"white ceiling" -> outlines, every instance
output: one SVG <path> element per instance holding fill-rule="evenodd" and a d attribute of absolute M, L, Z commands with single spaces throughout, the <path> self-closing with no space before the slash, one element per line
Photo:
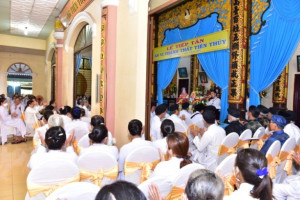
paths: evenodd
<path fill-rule="evenodd" d="M 25 36 L 25 29 L 27 29 L 27 37 L 30 37 L 42 39 L 46 39 L 54 28 L 55 19 L 59 14 L 67 2 L 69 0 L 0 0 L 0 33 L 5 34 L 20 35 Z"/>

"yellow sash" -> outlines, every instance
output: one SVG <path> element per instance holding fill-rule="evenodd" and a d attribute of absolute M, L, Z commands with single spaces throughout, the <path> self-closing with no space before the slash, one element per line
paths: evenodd
<path fill-rule="evenodd" d="M 261 137 L 262 141 L 264 141 L 268 139 L 270 137 L 271 137 L 272 134 L 265 134 L 262 138 Z"/>
<path fill-rule="evenodd" d="M 67 184 L 74 182 L 78 182 L 80 178 L 79 174 L 78 174 L 75 176 L 70 178 L 63 182 L 53 185 L 47 185 L 39 184 L 28 182 L 27 183 L 27 187 L 28 193 L 30 197 L 36 196 L 37 194 L 42 193 L 47 197 L 48 196 L 55 190 Z"/>
<path fill-rule="evenodd" d="M 24 122 L 25 120 L 25 115 L 22 111 L 22 115 L 21 113 L 20 117 Z"/>
<path fill-rule="evenodd" d="M 240 148 L 241 147 L 245 148 L 249 148 L 249 141 L 245 140 L 245 141 L 239 139 L 239 140 L 236 146 L 234 147 L 236 148 Z"/>
<path fill-rule="evenodd" d="M 77 140 L 73 140 L 72 143 L 72 147 L 73 145 L 74 151 L 75 151 L 77 155 L 79 155 L 81 150 L 82 150 L 82 147 L 78 145 L 78 141 Z"/>
<path fill-rule="evenodd" d="M 258 150 L 260 150 L 264 144 L 264 142 L 262 138 L 257 140 L 252 140 L 251 144 L 252 146 L 256 144 L 257 144 L 258 148 Z"/>
<path fill-rule="evenodd" d="M 115 166 L 107 170 L 103 171 L 102 167 L 98 172 L 94 172 L 87 170 L 81 169 L 80 172 L 80 178 L 81 182 L 83 180 L 89 179 L 94 182 L 94 184 L 98 185 L 100 188 L 101 184 L 101 183 L 104 177 L 114 180 L 116 180 L 118 176 L 118 165 Z"/>
<path fill-rule="evenodd" d="M 36 147 L 39 141 L 39 139 L 34 139 L 32 140 L 33 142 L 33 149 L 36 149 Z"/>
<path fill-rule="evenodd" d="M 293 167 L 292 162 L 293 164 L 293 159 L 292 157 L 295 152 L 293 150 L 289 152 L 283 151 L 280 152 L 279 157 L 280 161 L 282 162 L 286 160 L 286 165 L 285 163 L 284 169 L 287 173 L 288 175 L 292 175 L 293 173 Z"/>
<path fill-rule="evenodd" d="M 231 194 L 234 190 L 234 185 L 235 185 L 237 181 L 236 178 L 233 173 L 230 176 L 226 177 L 222 176 L 219 171 L 216 172 L 222 180 L 224 184 L 224 196 L 227 196 Z"/>
<path fill-rule="evenodd" d="M 222 144 L 219 148 L 218 156 L 220 156 L 226 153 L 228 153 L 230 155 L 236 153 L 236 149 L 233 147 L 228 147 L 223 145 Z"/>
<path fill-rule="evenodd" d="M 296 152 L 300 153 L 300 146 L 298 145 L 297 144 L 294 150 Z"/>
<path fill-rule="evenodd" d="M 169 194 L 167 195 L 166 200 L 177 200 L 181 198 L 184 192 L 184 189 L 179 187 L 173 186 Z"/>
<path fill-rule="evenodd" d="M 266 157 L 268 162 L 269 170 L 269 175 L 271 179 L 274 179 L 276 176 L 276 166 L 280 164 L 280 160 L 277 156 L 273 157 L 272 156 L 271 154 L 267 154 Z"/>
<path fill-rule="evenodd" d="M 138 170 L 141 170 L 141 176 L 140 183 L 141 183 L 148 179 L 148 178 L 151 174 L 151 170 L 152 172 L 156 166 L 160 161 L 161 160 L 154 160 L 156 161 L 148 162 L 125 162 L 124 167 L 124 175 L 126 176 L 131 174 Z"/>

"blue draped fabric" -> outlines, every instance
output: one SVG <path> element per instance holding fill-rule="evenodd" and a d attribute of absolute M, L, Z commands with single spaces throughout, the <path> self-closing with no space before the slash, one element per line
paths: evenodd
<path fill-rule="evenodd" d="M 250 105 L 259 105 L 260 101 L 259 92 L 260 92 L 270 86 L 277 78 L 283 70 L 293 54 L 300 40 L 300 0 L 272 0 L 270 7 L 263 16 L 263 20 L 266 20 L 266 25 L 263 26 L 259 34 L 251 36 L 250 41 L 251 54 L 250 75 L 250 79 L 249 83 L 250 89 Z"/>
<path fill-rule="evenodd" d="M 82 57 L 83 56 L 79 53 L 77 54 L 76 55 L 76 77 L 78 74 L 79 70 Z"/>
<path fill-rule="evenodd" d="M 92 70 L 92 56 L 89 56 L 89 61 L 90 67 Z"/>
<path fill-rule="evenodd" d="M 199 54 L 197 56 L 203 68 L 207 74 L 218 86 L 222 88 L 221 105 L 221 109 L 220 120 L 223 121 L 227 118 L 228 98 L 228 93 L 229 71 L 229 50 L 222 50 L 220 51 L 211 52 L 207 53 Z M 162 45 L 167 45 L 178 42 L 190 39 L 222 30 L 221 25 L 217 21 L 217 14 L 212 14 L 212 15 L 204 19 L 198 21 L 194 26 L 184 29 L 180 29 L 178 28 L 166 31 L 165 38 Z M 180 58 L 174 58 L 172 59 L 164 60 L 158 62 L 158 68 L 157 83 L 158 87 L 157 91 L 158 97 L 158 104 L 161 104 L 163 101 L 162 90 L 166 88 L 170 83 L 173 78 L 179 63 Z"/>

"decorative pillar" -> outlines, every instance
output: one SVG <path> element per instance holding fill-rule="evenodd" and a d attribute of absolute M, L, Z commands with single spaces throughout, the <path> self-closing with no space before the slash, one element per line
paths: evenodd
<path fill-rule="evenodd" d="M 231 7 L 231 28 L 230 39 L 231 43 L 230 54 L 230 67 L 229 90 L 229 96 L 228 101 L 231 106 L 241 110 L 242 112 L 241 118 L 245 117 L 244 116 L 245 109 L 246 79 L 246 72 L 248 60 L 249 37 L 251 29 L 251 0 L 232 0 Z"/>
<path fill-rule="evenodd" d="M 288 82 L 288 77 L 289 65 L 286 66 L 286 67 L 279 76 L 273 84 L 273 99 L 272 97 L 273 106 L 278 109 L 286 109 L 287 107 L 287 100 Z"/>
<path fill-rule="evenodd" d="M 62 24 L 59 18 L 57 18 L 55 22 L 55 28 L 54 37 L 56 40 L 57 41 L 56 46 L 56 86 L 56 98 L 55 100 L 57 104 L 58 109 L 59 108 L 63 106 L 62 95 L 63 83 L 62 79 L 63 73 L 62 67 L 63 69 L 63 52 L 64 34 L 64 29 Z"/>
<path fill-rule="evenodd" d="M 116 50 L 117 28 L 117 7 L 119 3 L 119 0 L 104 0 L 102 3 L 102 13 L 101 36 L 101 63 L 100 86 L 100 95 L 102 95 L 102 101 L 100 96 L 100 107 L 100 113 L 102 109 L 102 115 L 105 117 L 106 125 L 112 134 L 114 136 L 115 124 L 115 96 L 116 74 Z"/>

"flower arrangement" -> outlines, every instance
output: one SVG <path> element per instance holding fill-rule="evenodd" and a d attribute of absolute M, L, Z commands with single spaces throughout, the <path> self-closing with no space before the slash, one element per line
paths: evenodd
<path fill-rule="evenodd" d="M 260 94 L 260 98 L 265 98 L 268 94 L 266 90 L 264 90 L 259 93 Z"/>

